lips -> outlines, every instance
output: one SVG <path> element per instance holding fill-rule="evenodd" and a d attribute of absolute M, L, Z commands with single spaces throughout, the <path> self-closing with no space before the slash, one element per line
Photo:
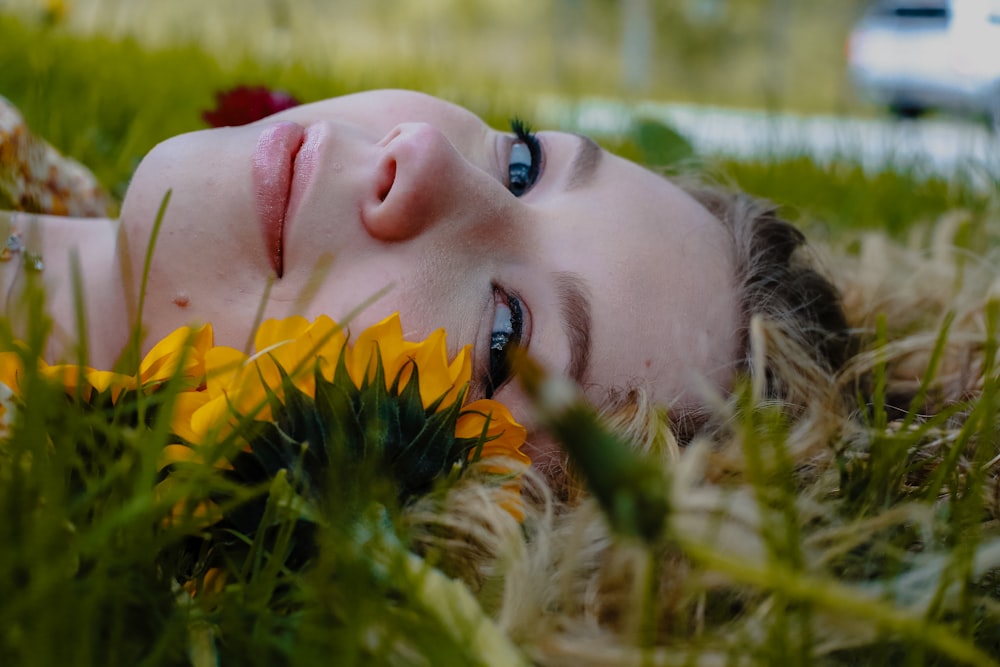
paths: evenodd
<path fill-rule="evenodd" d="M 284 231 L 292 195 L 296 158 L 302 145 L 305 134 L 304 127 L 292 122 L 284 121 L 265 128 L 258 140 L 253 158 L 252 170 L 256 212 L 269 261 L 277 276 L 282 277 L 284 269 Z"/>

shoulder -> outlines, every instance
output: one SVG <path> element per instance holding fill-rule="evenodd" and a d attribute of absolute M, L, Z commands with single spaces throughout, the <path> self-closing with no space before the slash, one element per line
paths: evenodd
<path fill-rule="evenodd" d="M 47 142 L 31 132 L 22 114 L 9 100 L 0 95 L 0 209 L 6 209 L 80 217 L 102 217 L 108 215 L 112 206 L 112 200 L 93 174 L 78 162 L 63 155 Z"/>

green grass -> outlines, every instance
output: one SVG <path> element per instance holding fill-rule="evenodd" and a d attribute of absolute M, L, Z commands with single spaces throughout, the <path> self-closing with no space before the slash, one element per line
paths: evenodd
<path fill-rule="evenodd" d="M 149 52 L 132 40 L 116 41 L 99 37 L 85 38 L 0 15 L 0 90 L 21 109 L 33 130 L 67 153 L 93 168 L 100 181 L 121 197 L 137 162 L 158 142 L 170 136 L 206 127 L 200 113 L 214 105 L 214 92 L 244 82 L 262 82 L 308 100 L 344 93 L 345 87 L 293 67 L 266 67 L 249 62 L 226 71 L 203 51 L 190 45 Z"/>
<path fill-rule="evenodd" d="M 0 660 L 5 664 L 33 667 L 61 665 L 324 665 L 473 664 L 509 666 L 547 652 L 545 634 L 519 647 L 483 611 L 489 601 L 407 552 L 413 537 L 385 480 L 373 467 L 348 465 L 341 455 L 327 471 L 329 493 L 305 511 L 290 483 L 296 465 L 250 487 L 232 486 L 209 461 L 175 469 L 173 487 L 157 486 L 160 451 L 172 439 L 167 418 L 179 385 L 173 384 L 147 397 L 137 413 L 132 399 L 77 398 L 37 376 L 30 363 L 43 349 L 46 325 L 40 310 L 43 294 L 28 291 L 36 307 L 26 343 L 22 398 L 12 437 L 0 442 L 0 540 Z M 921 454 L 938 439 L 947 415 L 892 429 L 878 402 L 852 437 L 830 442 L 837 465 L 815 479 L 795 469 L 793 425 L 776 407 L 756 403 L 748 386 L 737 392 L 730 428 L 747 471 L 745 487 L 721 485 L 705 516 L 706 487 L 686 464 L 659 466 L 604 429 L 589 406 L 546 399 L 566 393 L 536 386 L 542 418 L 563 439 L 606 512 L 612 561 L 635 577 L 629 609 L 643 611 L 634 639 L 624 641 L 653 664 L 713 664 L 712 655 L 759 665 L 995 664 L 1000 621 L 995 573 L 1000 566 L 1000 529 L 982 519 L 990 504 L 986 462 L 995 454 L 998 381 L 989 378 L 981 395 L 964 406 L 971 416 L 956 430 L 952 453 L 930 460 Z M 193 598 L 173 580 L 193 567 L 188 539 L 206 532 L 193 508 L 210 498 L 229 512 L 246 500 L 260 499 L 264 506 L 257 535 L 234 532 L 228 580 L 220 591 L 205 584 Z M 296 520 L 302 515 L 315 525 L 318 550 L 301 572 L 285 561 L 301 545 Z M 985 362 L 988 372 L 995 362 L 998 307 L 993 307 Z M 729 517 L 746 516 L 750 506 L 758 518 L 738 530 Z M 730 531 L 741 530 L 748 545 L 725 545 Z M 0 325 L 0 348 L 10 349 L 10 331 Z M 186 507 L 169 525 L 165 521 L 180 501 Z M 709 525 L 685 531 L 690 520 Z"/>
<path fill-rule="evenodd" d="M 60 29 L 28 22 L 0 13 L 0 93 L 12 101 L 23 113 L 33 131 L 93 169 L 99 180 L 121 198 L 137 162 L 158 142 L 174 135 L 207 127 L 200 114 L 214 107 L 216 93 L 234 86 L 261 84 L 290 93 L 305 103 L 373 87 L 403 86 L 404 82 L 394 77 L 368 78 L 349 73 L 334 77 L 294 63 L 266 64 L 245 58 L 224 67 L 198 46 L 179 46 L 147 51 L 132 39 L 116 40 L 100 37 L 81 37 Z M 466 104 L 500 126 L 518 112 L 517 101 L 478 101 L 458 93 L 454 101 Z M 410 87 L 433 92 L 439 77 L 419 71 L 410 78 Z"/>
<path fill-rule="evenodd" d="M 283 67 L 291 61 L 327 78 L 353 77 L 355 86 L 415 85 L 416 80 L 443 93 L 493 97 L 501 90 L 533 95 L 542 92 L 612 95 L 635 94 L 654 98 L 765 108 L 831 112 L 859 106 L 845 79 L 845 43 L 849 27 L 864 5 L 864 0 L 842 0 L 830 3 L 760 0 L 648 2 L 644 23 L 651 35 L 646 88 L 636 90 L 623 85 L 623 3 L 600 0 L 505 0 L 442 0 L 402 3 L 386 0 L 331 4 L 322 0 L 175 0 L 169 3 L 137 3 L 120 0 L 67 0 L 55 3 L 68 8 L 55 23 L 77 34 L 135 38 L 154 49 L 183 43 L 199 46 L 229 68 L 248 58 Z M 37 20 L 47 0 L 6 0 L 10 12 Z"/>
<path fill-rule="evenodd" d="M 404 85 L 434 93 L 442 86 L 438 74 L 414 71 L 403 81 L 395 75 L 369 79 L 347 71 L 334 76 L 297 64 L 274 65 L 243 59 L 224 67 L 196 45 L 148 51 L 131 40 L 80 37 L 66 31 L 27 22 L 0 14 L 0 92 L 21 109 L 33 130 L 93 169 L 101 182 L 121 198 L 135 165 L 155 143 L 180 133 L 205 128 L 200 114 L 214 105 L 214 93 L 238 84 L 259 83 L 287 91 L 303 101 L 313 101 L 373 86 Z M 911 225 L 935 219 L 943 213 L 960 207 L 977 215 L 994 205 L 988 192 L 977 190 L 962 179 L 928 178 L 907 168 L 868 174 L 859 165 L 841 161 L 824 166 L 805 156 L 797 158 L 726 161 L 711 165 L 711 172 L 749 191 L 787 205 L 787 213 L 810 226 L 833 229 L 885 229 L 900 235 Z M 454 101 L 468 106 L 498 127 L 531 107 L 530 98 L 475 96 L 468 92 L 451 96 Z M 635 159 L 648 158 L 639 141 L 607 142 L 613 148 Z"/>
<path fill-rule="evenodd" d="M 782 204 L 786 215 L 809 228 L 815 234 L 822 234 L 835 240 L 839 233 L 878 229 L 903 238 L 910 229 L 928 226 L 947 212 L 963 210 L 978 220 L 995 211 L 998 201 L 995 194 L 998 184 L 988 187 L 976 186 L 970 176 L 960 174 L 950 179 L 922 174 L 913 167 L 888 168 L 873 173 L 866 170 L 859 164 L 840 159 L 828 164 L 821 164 L 807 156 L 754 161 L 721 160 L 715 169 L 727 180 L 739 188 Z"/>

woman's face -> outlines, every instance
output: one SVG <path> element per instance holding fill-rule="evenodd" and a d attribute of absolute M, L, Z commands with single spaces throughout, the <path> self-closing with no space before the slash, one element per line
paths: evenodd
<path fill-rule="evenodd" d="M 443 326 L 454 351 L 469 343 L 475 352 L 474 394 L 493 394 L 526 419 L 521 390 L 505 376 L 504 357 L 517 344 L 546 366 L 576 378 L 594 400 L 601 401 L 609 390 L 646 385 L 657 400 L 677 407 L 699 401 L 706 380 L 716 387 L 728 381 L 735 352 L 736 307 L 732 283 L 732 244 L 719 222 L 685 193 L 660 176 L 603 151 L 584 136 L 544 131 L 535 138 L 491 129 L 472 113 L 439 99 L 412 92 L 378 90 L 298 107 L 246 126 L 208 130 L 175 137 L 157 146 L 140 165 L 127 194 L 122 217 L 136 272 L 164 193 L 172 189 L 150 272 L 144 319 L 151 342 L 184 323 L 211 321 L 218 343 L 244 347 L 269 281 L 275 278 L 265 309 L 266 316 L 327 314 L 342 322 L 361 305 L 349 326 L 357 331 L 398 310 L 407 335 L 418 339 Z"/>

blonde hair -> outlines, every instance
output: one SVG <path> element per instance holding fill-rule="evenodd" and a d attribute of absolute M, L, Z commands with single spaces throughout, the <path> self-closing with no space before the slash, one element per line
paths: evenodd
<path fill-rule="evenodd" d="M 520 643 L 542 647 L 534 657 L 543 664 L 586 664 L 629 655 L 628 636 L 635 623 L 636 583 L 649 564 L 648 555 L 613 539 L 596 505 L 578 483 L 556 488 L 531 470 L 527 476 L 528 520 L 520 530 L 475 483 L 463 484 L 437 505 L 420 504 L 409 512 L 417 525 L 418 549 L 434 552 L 449 573 L 459 576 L 477 590 L 502 571 L 505 583 L 497 614 L 502 627 Z M 706 189 L 691 193 L 729 229 L 738 256 L 735 280 L 741 306 L 741 334 L 746 352 L 738 362 L 743 373 L 763 376 L 763 399 L 780 403 L 801 417 L 807 412 L 811 397 L 822 391 L 833 392 L 835 372 L 848 355 L 851 339 L 835 287 L 812 265 L 801 232 L 777 217 L 772 206 L 742 194 Z M 667 474 L 675 474 L 685 445 L 699 433 L 711 432 L 722 443 L 726 418 L 707 409 L 698 414 L 676 415 L 655 404 L 642 386 L 611 392 L 601 411 L 607 425 L 657 462 Z M 700 466 L 687 456 L 686 480 L 676 485 L 677 520 L 695 531 L 708 514 L 719 512 L 722 500 L 693 490 L 711 471 L 736 466 L 736 459 L 726 462 L 727 447 L 703 451 Z M 665 599 L 675 599 L 683 583 L 686 564 L 676 553 L 660 553 L 660 588 Z M 740 536 L 744 546 L 755 517 L 735 512 L 742 528 L 721 533 Z"/>
<path fill-rule="evenodd" d="M 968 220 L 961 212 L 947 216 L 934 227 L 929 252 L 918 242 L 899 244 L 878 233 L 857 240 L 858 254 L 838 253 L 836 261 L 824 261 L 825 250 L 807 246 L 801 233 L 776 215 L 774 206 L 743 194 L 711 188 L 688 188 L 730 230 L 737 253 L 736 285 L 740 296 L 744 351 L 739 360 L 743 384 L 736 390 L 751 394 L 753 404 L 782 411 L 788 423 L 782 445 L 793 475 L 795 520 L 804 536 L 808 526 L 822 526 L 820 533 L 801 542 L 806 571 L 820 573 L 850 545 L 864 544 L 865 533 L 922 519 L 917 505 L 896 507 L 855 523 L 834 514 L 827 500 L 840 492 L 838 457 L 867 456 L 864 417 L 870 406 L 873 370 L 884 373 L 888 401 L 905 409 L 917 397 L 943 321 L 954 315 L 935 379 L 918 409 L 934 410 L 974 394 L 982 387 L 981 353 L 988 340 L 983 296 L 995 292 L 996 272 L 990 264 L 955 251 L 953 241 Z M 737 645 L 743 656 L 759 640 L 771 597 L 694 567 L 677 547 L 641 547 L 613 536 L 596 501 L 583 492 L 556 495 L 538 475 L 528 471 L 527 521 L 520 527 L 473 489 L 458 490 L 444 503 L 464 518 L 451 524 L 450 542 L 469 554 L 461 536 L 467 527 L 478 555 L 453 569 L 476 588 L 491 580 L 504 583 L 490 600 L 499 626 L 541 665 L 670 664 L 742 664 L 731 652 Z M 749 477 L 738 417 L 739 397 L 711 405 L 698 415 L 672 415 L 639 387 L 613 394 L 603 409 L 607 424 L 651 456 L 669 480 L 671 531 L 764 570 L 770 559 L 757 490 Z M 813 648 L 819 656 L 877 641 L 876 629 L 836 615 L 814 624 Z M 721 599 L 732 611 L 725 619 L 706 615 L 706 598 Z M 983 501 L 1000 497 L 994 475 L 989 478 Z M 944 448 L 931 442 L 922 456 L 940 458 Z M 651 589 L 656 599 L 653 616 L 641 602 Z M 886 320 L 886 341 L 874 335 L 879 318 Z M 987 519 L 1000 514 L 996 507 L 986 507 Z M 915 274 L 918 281 L 901 281 L 898 276 Z M 643 649 L 639 637 L 653 641 Z"/>

